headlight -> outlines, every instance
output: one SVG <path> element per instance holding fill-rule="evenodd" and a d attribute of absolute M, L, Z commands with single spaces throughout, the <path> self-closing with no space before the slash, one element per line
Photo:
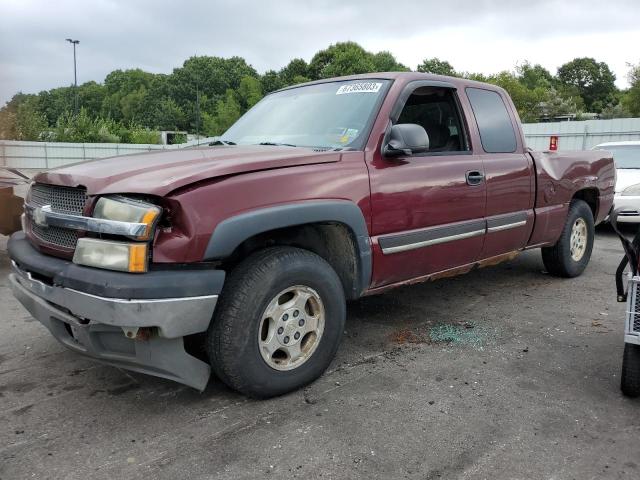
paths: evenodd
<path fill-rule="evenodd" d="M 620 191 L 620 195 L 625 196 L 640 196 L 640 184 L 635 184 L 637 185 L 633 185 L 626 188 L 621 192 Z"/>
<path fill-rule="evenodd" d="M 73 258 L 73 262 L 77 264 L 106 269 L 130 272 L 147 272 L 147 259 L 148 245 L 145 243 L 130 243 L 89 238 L 82 238 L 78 240 Z"/>
<path fill-rule="evenodd" d="M 144 234 L 135 238 L 139 240 L 149 240 L 152 234 L 155 224 L 159 218 L 162 211 L 160 207 L 152 204 L 141 202 L 123 197 L 102 197 L 97 202 L 94 210 L 93 217 L 109 220 L 134 223 L 142 223 L 148 225 Z"/>

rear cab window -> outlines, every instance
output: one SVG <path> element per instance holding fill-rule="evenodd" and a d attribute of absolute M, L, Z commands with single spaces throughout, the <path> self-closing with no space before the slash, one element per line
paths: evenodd
<path fill-rule="evenodd" d="M 512 153 L 516 151 L 517 145 L 516 136 L 511 118 L 502 97 L 495 91 L 478 88 L 467 87 L 466 93 L 472 108 L 475 117 L 484 151 L 488 153 Z"/>

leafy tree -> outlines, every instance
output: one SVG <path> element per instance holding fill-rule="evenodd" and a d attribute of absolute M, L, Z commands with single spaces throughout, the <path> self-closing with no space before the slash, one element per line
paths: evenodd
<path fill-rule="evenodd" d="M 146 124 L 162 130 L 175 130 L 182 129 L 185 123 L 186 115 L 178 104 L 172 99 L 172 98 L 166 97 L 156 102 L 152 108 Z"/>
<path fill-rule="evenodd" d="M 436 57 L 424 59 L 422 63 L 417 67 L 417 72 L 429 73 L 441 75 L 452 76 L 460 76 L 455 70 L 454 68 L 448 61 L 442 60 Z"/>
<path fill-rule="evenodd" d="M 316 53 L 309 64 L 308 72 L 310 80 L 315 80 L 323 78 L 373 72 L 382 70 L 387 71 L 403 71 L 408 69 L 405 66 L 397 62 L 393 56 L 388 52 L 381 52 L 374 54 L 368 52 L 358 44 L 354 42 L 343 42 L 332 45 L 327 48 Z"/>
<path fill-rule="evenodd" d="M 228 89 L 223 99 L 217 100 L 215 114 L 212 115 L 205 112 L 203 115 L 203 127 L 207 135 L 221 135 L 240 117 L 242 112 L 240 104 L 236 98 L 236 94 L 232 89 Z"/>
<path fill-rule="evenodd" d="M 294 78 L 299 77 L 308 78 L 308 74 L 309 66 L 304 59 L 296 58 L 289 62 L 289 64 L 280 70 L 279 74 L 278 74 L 284 86 L 286 86 L 294 84 Z"/>
<path fill-rule="evenodd" d="M 543 103 L 541 103 L 541 114 L 540 118 L 552 119 L 562 115 L 577 114 L 581 112 L 581 97 L 566 96 L 553 87 L 551 87 L 546 93 L 546 97 Z"/>
<path fill-rule="evenodd" d="M 85 108 L 90 116 L 99 116 L 101 113 L 102 104 L 106 95 L 106 88 L 102 85 L 99 84 L 94 81 L 90 81 L 83 84 L 78 87 L 78 99 L 79 107 Z M 72 96 L 76 95 L 72 88 L 71 89 Z"/>
<path fill-rule="evenodd" d="M 40 140 L 42 133 L 46 131 L 48 124 L 45 116 L 37 109 L 37 97 L 33 96 L 29 96 L 25 101 L 21 102 L 17 109 L 15 126 L 15 136 L 17 140 L 31 140 L 33 141 Z"/>
<path fill-rule="evenodd" d="M 564 84 L 575 87 L 584 101 L 585 105 L 588 110 L 598 112 L 610 101 L 612 96 L 616 91 L 615 81 L 616 77 L 605 62 L 597 62 L 592 58 L 582 57 L 584 58 L 577 58 L 561 66 L 558 70 L 558 80 Z"/>
<path fill-rule="evenodd" d="M 258 102 L 263 97 L 261 84 L 259 80 L 253 77 L 245 76 L 241 80 L 237 91 L 242 109 L 246 110 L 250 108 Z"/>
<path fill-rule="evenodd" d="M 312 79 L 326 78 L 347 75 L 371 72 L 375 71 L 375 64 L 370 53 L 355 42 L 344 42 L 333 45 L 315 54 L 310 63 L 309 68 Z"/>
<path fill-rule="evenodd" d="M 600 119 L 628 118 L 632 116 L 631 112 L 627 109 L 623 103 L 619 103 L 615 104 L 610 103 L 601 111 L 600 115 Z"/>
<path fill-rule="evenodd" d="M 55 88 L 48 91 L 43 91 L 38 94 L 39 102 L 39 109 L 45 116 L 49 125 L 52 126 L 56 124 L 57 119 L 67 112 L 70 112 L 74 110 L 74 95 L 73 87 L 61 87 L 59 88 Z"/>
<path fill-rule="evenodd" d="M 397 61 L 394 56 L 390 52 L 386 51 L 382 51 L 375 54 L 373 54 L 372 58 L 374 66 L 374 71 L 381 72 L 409 71 L 409 68 L 402 64 Z"/>
<path fill-rule="evenodd" d="M 527 60 L 523 64 L 516 67 L 516 71 L 520 82 L 528 88 L 533 89 L 540 87 L 545 88 L 550 88 L 554 85 L 555 81 L 551 73 L 539 64 L 531 65 Z"/>
<path fill-rule="evenodd" d="M 285 85 L 280 77 L 274 70 L 270 70 L 264 73 L 260 78 L 262 90 L 265 94 L 278 90 L 284 87 Z"/>
<path fill-rule="evenodd" d="M 629 65 L 630 69 L 628 76 L 628 79 L 631 85 L 627 92 L 624 93 L 621 100 L 623 106 L 632 116 L 636 117 L 640 116 L 640 64 L 636 65 Z"/>

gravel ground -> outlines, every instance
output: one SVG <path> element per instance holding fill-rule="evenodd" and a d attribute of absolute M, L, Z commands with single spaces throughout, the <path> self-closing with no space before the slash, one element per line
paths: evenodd
<path fill-rule="evenodd" d="M 64 349 L 13 299 L 7 287 L 8 259 L 0 254 L 0 479 L 29 478 L 181 478 L 214 479 L 295 478 L 431 479 L 435 478 L 542 479 L 640 478 L 640 403 L 624 398 L 619 391 L 624 305 L 616 303 L 613 274 L 623 251 L 612 232 L 599 230 L 591 264 L 583 276 L 568 281 L 545 275 L 538 251 L 525 252 L 512 262 L 459 277 L 400 289 L 350 304 L 342 348 L 328 372 L 307 389 L 267 401 L 248 400 L 213 380 L 203 394 L 177 384 L 100 365 Z"/>

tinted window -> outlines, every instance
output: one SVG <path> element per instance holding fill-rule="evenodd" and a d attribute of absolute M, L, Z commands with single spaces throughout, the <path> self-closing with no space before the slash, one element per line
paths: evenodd
<path fill-rule="evenodd" d="M 453 92 L 449 89 L 434 87 L 421 87 L 414 90 L 408 99 L 396 123 L 400 124 L 409 123 L 421 125 L 429 135 L 429 152 L 467 151 L 466 136 L 461 122 Z"/>
<path fill-rule="evenodd" d="M 516 151 L 516 136 L 506 107 L 500 95 L 493 91 L 474 88 L 467 88 L 466 91 L 472 107 L 479 131 L 483 148 L 487 153 L 507 153 Z"/>
<path fill-rule="evenodd" d="M 616 167 L 620 169 L 640 169 L 640 145 L 613 145 L 611 146 L 599 146 L 595 149 L 608 151 L 612 153 Z"/>

